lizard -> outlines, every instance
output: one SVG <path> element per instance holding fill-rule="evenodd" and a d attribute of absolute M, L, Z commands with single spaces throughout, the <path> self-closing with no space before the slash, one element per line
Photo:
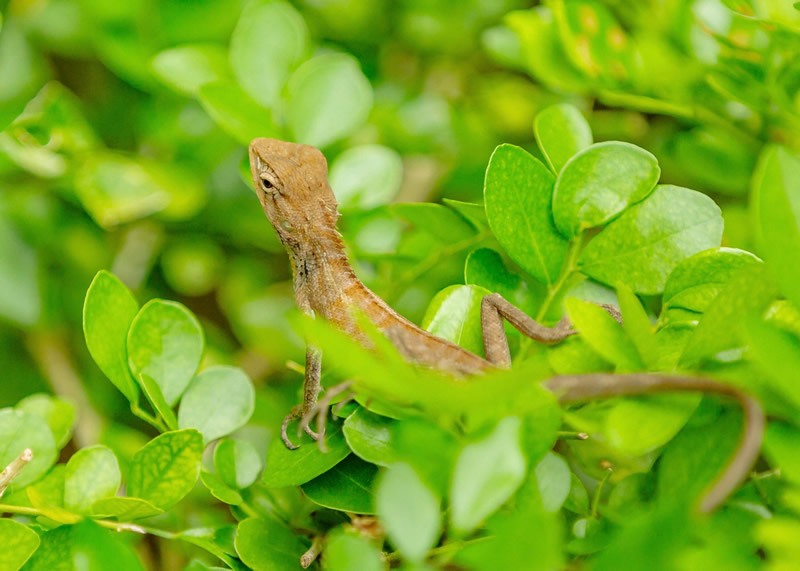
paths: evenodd
<path fill-rule="evenodd" d="M 483 297 L 481 305 L 481 319 L 485 358 L 477 355 L 451 342 L 422 329 L 399 314 L 359 280 L 349 262 L 337 225 L 338 205 L 328 181 L 327 162 L 322 152 L 313 146 L 257 137 L 249 145 L 249 157 L 254 186 L 261 205 L 291 260 L 294 295 L 299 310 L 307 315 L 326 319 L 337 328 L 363 342 L 367 340 L 359 328 L 354 308 L 388 338 L 406 360 L 462 377 L 480 374 L 494 368 L 510 368 L 511 357 L 503 324 L 506 319 L 522 333 L 540 343 L 553 344 L 577 333 L 566 316 L 553 327 L 543 326 L 497 293 Z M 765 415 L 757 400 L 735 387 L 705 378 L 656 373 L 596 374 L 554 376 L 543 383 L 564 404 L 621 396 L 665 392 L 693 392 L 714 393 L 732 398 L 743 408 L 745 420 L 739 445 L 722 474 L 700 500 L 700 512 L 711 512 L 746 478 L 758 455 L 765 425 Z M 301 419 L 300 428 L 320 443 L 324 437 L 324 421 L 317 433 L 309 427 L 309 420 L 330 402 L 319 402 L 322 353 L 312 343 L 306 349 L 302 403 L 294 407 L 281 424 L 281 439 L 289 449 L 298 448 L 288 439 L 287 428 L 291 420 Z M 620 321 L 618 310 L 612 306 L 603 307 Z M 332 387 L 326 396 L 342 390 Z"/>

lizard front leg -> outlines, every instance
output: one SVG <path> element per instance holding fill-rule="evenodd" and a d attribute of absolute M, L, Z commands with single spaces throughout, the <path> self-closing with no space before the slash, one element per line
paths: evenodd
<path fill-rule="evenodd" d="M 309 413 L 315 410 L 319 393 L 321 389 L 321 369 L 322 351 L 316 346 L 309 344 L 306 350 L 302 403 L 294 407 L 284 419 L 281 428 L 281 438 L 286 447 L 293 450 L 299 447 L 290 441 L 287 433 L 289 424 L 293 419 L 303 418 Z M 314 439 L 318 439 L 319 435 L 312 430 L 307 422 L 301 424 L 302 429 Z"/>

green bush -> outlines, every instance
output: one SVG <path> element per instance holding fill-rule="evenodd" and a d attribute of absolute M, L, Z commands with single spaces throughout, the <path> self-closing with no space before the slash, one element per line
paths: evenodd
<path fill-rule="evenodd" d="M 791 2 L 700 0 L 643 1 L 550 0 L 532 8 L 515 0 L 447 2 L 215 0 L 105 3 L 94 0 L 50 0 L 0 4 L 0 349 L 0 468 L 11 466 L 0 480 L 0 569 L 297 569 L 301 562 L 326 569 L 697 569 L 792 569 L 799 559 L 800 506 L 800 391 L 794 379 L 800 357 L 800 12 Z M 495 291 L 547 325 L 568 314 L 580 334 L 546 348 L 508 328 L 514 367 L 461 381 L 410 365 L 379 335 L 371 351 L 320 320 L 303 319 L 295 307 L 287 258 L 252 193 L 245 145 L 262 135 L 311 144 L 323 149 L 340 209 L 342 233 L 357 274 L 392 307 L 430 331 L 481 355 L 480 301 Z M 712 378 L 755 396 L 769 415 L 762 452 L 745 482 L 712 514 L 699 514 L 698 503 L 736 451 L 745 419 L 735 402 L 709 394 L 669 393 L 562 405 L 541 383 L 557 374 L 658 372 Z M 281 420 L 299 399 L 305 340 L 322 348 L 324 386 L 352 379 L 356 398 L 330 410 L 324 453 L 304 434 L 298 451 L 286 450 L 278 437 Z M 620 306 L 621 325 L 595 303 Z"/>

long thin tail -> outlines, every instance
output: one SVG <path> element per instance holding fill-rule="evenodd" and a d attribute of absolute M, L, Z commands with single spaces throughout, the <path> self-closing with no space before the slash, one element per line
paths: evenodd
<path fill-rule="evenodd" d="M 619 396 L 668 392 L 698 392 L 719 394 L 735 399 L 743 409 L 745 418 L 739 445 L 721 475 L 704 494 L 699 505 L 700 512 L 707 513 L 717 508 L 747 477 L 759 454 L 766 422 L 764 411 L 759 402 L 751 396 L 734 387 L 704 378 L 667 375 L 655 373 L 636 373 L 627 375 L 596 374 L 555 376 L 543 384 L 558 397 L 560 403 L 565 404 Z"/>

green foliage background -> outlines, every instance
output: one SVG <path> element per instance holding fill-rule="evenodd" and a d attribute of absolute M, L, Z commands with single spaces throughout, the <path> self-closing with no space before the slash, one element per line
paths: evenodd
<path fill-rule="evenodd" d="M 294 569 L 314 538 L 325 537 L 322 564 L 329 569 L 541 568 L 790 569 L 800 561 L 800 388 L 800 265 L 800 10 L 789 0 L 516 1 L 306 0 L 300 2 L 23 0 L 0 3 L 0 406 L 0 468 L 29 446 L 36 455 L 2 498 L 0 569 L 95 569 Z M 510 332 L 515 371 L 463 385 L 408 367 L 388 348 L 379 359 L 319 324 L 302 322 L 294 309 L 288 261 L 252 193 L 245 145 L 257 135 L 299 141 L 323 148 L 342 213 L 340 227 L 359 276 L 401 314 L 479 353 L 479 298 L 495 290 L 540 320 L 554 322 L 567 310 L 583 336 L 546 350 Z M 735 446 L 741 419 L 736 409 L 716 398 L 680 395 L 610 401 L 562 410 L 533 382 L 557 374 L 639 370 L 707 373 L 757 394 L 771 416 L 764 451 L 751 477 L 720 511 L 702 518 L 693 511 L 697 499 Z M 327 455 L 309 443 L 290 453 L 274 438 L 281 419 L 297 400 L 305 334 L 324 347 L 325 386 L 356 375 L 361 405 L 348 404 L 329 425 Z M 626 326 L 621 327 L 581 299 L 621 305 Z M 588 432 L 585 443 L 557 430 Z"/>

